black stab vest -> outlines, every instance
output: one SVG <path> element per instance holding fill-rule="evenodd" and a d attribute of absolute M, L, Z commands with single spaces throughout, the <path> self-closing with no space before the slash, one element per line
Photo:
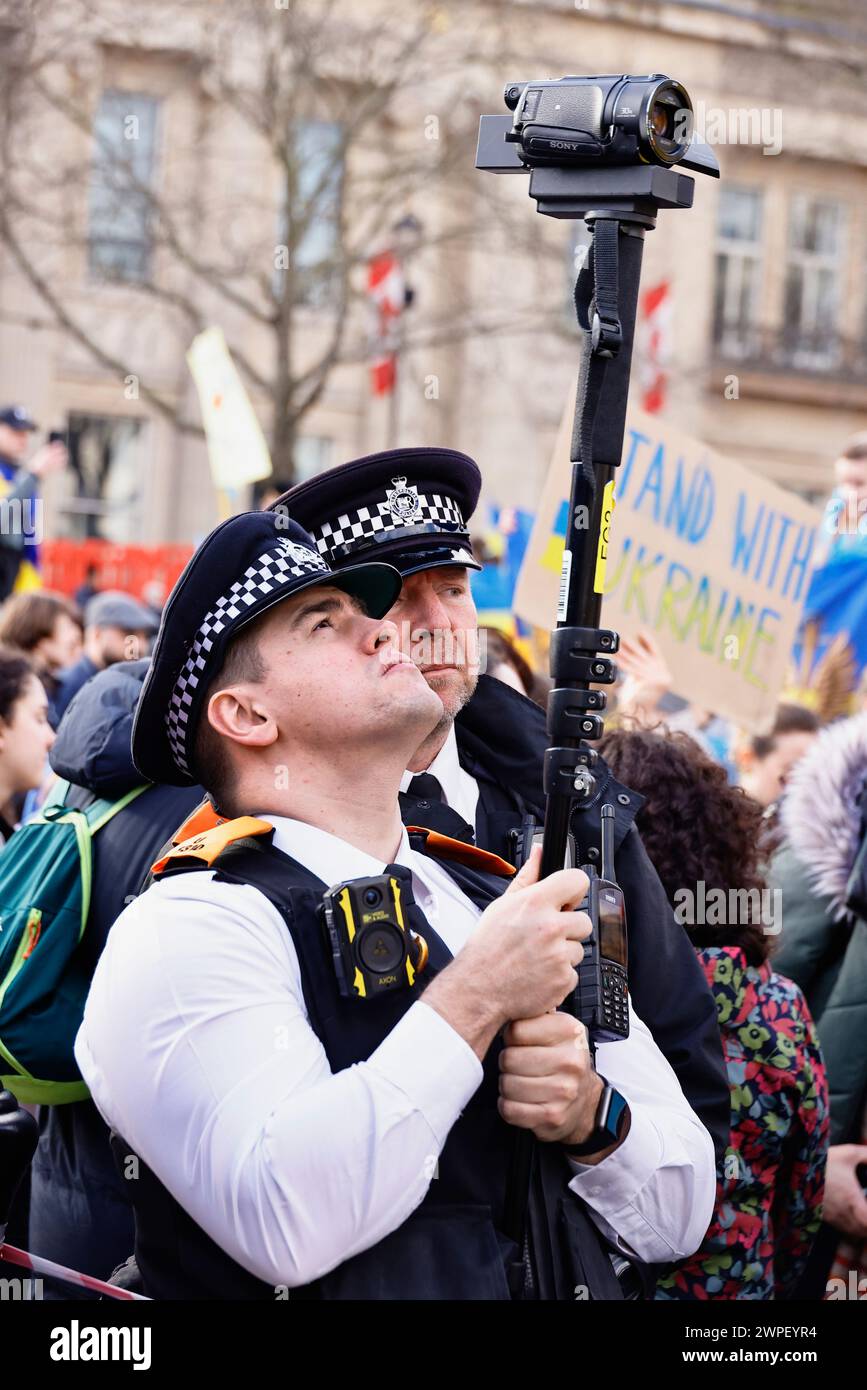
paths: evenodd
<path fill-rule="evenodd" d="M 497 1107 L 501 1042 L 498 1037 L 485 1056 L 482 1082 L 451 1129 L 424 1200 L 393 1233 L 308 1285 L 278 1290 L 244 1270 L 195 1223 L 141 1159 L 134 1189 L 137 1261 L 146 1294 L 157 1299 L 464 1299 L 507 1300 L 520 1252 L 502 1229 L 506 1184 L 516 1131 L 500 1119 Z M 281 913 L 295 945 L 309 1022 L 322 1043 L 333 1073 L 368 1058 L 453 956 L 416 904 L 409 907 L 409 924 L 428 942 L 429 962 L 415 986 L 366 1002 L 341 997 L 318 909 L 326 885 L 305 868 L 263 840 L 245 840 L 229 846 L 215 861 L 215 881 L 239 882 L 257 887 Z M 556 1229 L 544 1263 L 555 1265 L 557 1297 L 572 1297 L 575 1283 L 587 1283 L 594 1298 L 622 1297 L 602 1239 L 578 1200 L 567 1190 L 568 1170 L 560 1153 L 545 1155 L 548 1166 L 555 1157 L 554 1198 L 561 1207 L 551 1221 Z M 451 861 L 442 865 L 477 907 L 483 908 L 504 890 L 503 879 Z M 112 1140 L 117 1162 L 126 1161 L 132 1151 L 119 1135 Z M 409 884 L 410 870 L 396 864 L 388 869 Z M 195 865 L 170 866 L 166 873 L 193 871 Z"/>

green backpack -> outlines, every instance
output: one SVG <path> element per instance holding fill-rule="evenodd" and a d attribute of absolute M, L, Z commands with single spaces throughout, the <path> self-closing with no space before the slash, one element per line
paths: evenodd
<path fill-rule="evenodd" d="M 41 811 L 17 829 L 0 852 L 0 1089 L 10 1089 L 20 1102 L 54 1104 L 84 1100 L 90 1095 L 76 1064 L 73 1048 L 90 985 L 90 972 L 77 951 L 89 916 L 92 874 L 92 836 L 151 784 L 140 785 L 115 802 L 98 799 L 81 811 L 64 805 L 71 784 L 62 780 L 54 787 Z"/>

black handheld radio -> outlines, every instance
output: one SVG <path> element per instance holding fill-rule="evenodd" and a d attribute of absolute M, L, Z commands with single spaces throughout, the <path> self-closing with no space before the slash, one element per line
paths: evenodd
<path fill-rule="evenodd" d="M 572 1001 L 567 1000 L 563 1007 L 574 1013 L 585 1024 L 593 1042 L 621 1040 L 629 1036 L 628 956 L 626 914 L 623 890 L 616 882 L 613 861 L 614 807 L 606 803 L 601 810 L 601 870 L 599 874 L 591 864 L 583 866 L 590 880 L 587 897 L 581 906 L 591 919 L 593 934 L 583 943 L 584 957 L 577 968 L 578 982 Z"/>

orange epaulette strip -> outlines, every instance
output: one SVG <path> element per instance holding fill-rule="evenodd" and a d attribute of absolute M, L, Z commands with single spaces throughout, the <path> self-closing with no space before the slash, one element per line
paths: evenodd
<path fill-rule="evenodd" d="M 151 872 L 156 875 L 163 871 L 170 863 L 185 859 L 194 859 L 209 867 L 230 844 L 247 837 L 268 834 L 273 831 L 273 826 L 268 822 L 251 817 L 241 817 L 233 820 L 223 821 L 210 829 L 178 844 L 153 865 Z"/>
<path fill-rule="evenodd" d="M 171 845 L 177 845 L 227 822 L 215 810 L 210 800 L 206 798 L 185 820 L 172 837 Z"/>
<path fill-rule="evenodd" d="M 406 826 L 409 835 L 417 834 L 425 837 L 427 851 L 434 857 L 455 861 L 467 867 L 504 877 L 512 877 L 516 872 L 515 867 L 495 854 L 480 849 L 463 841 L 433 831 L 426 827 Z"/>

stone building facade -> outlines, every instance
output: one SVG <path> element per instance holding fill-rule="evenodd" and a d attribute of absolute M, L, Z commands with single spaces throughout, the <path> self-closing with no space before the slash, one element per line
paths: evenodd
<path fill-rule="evenodd" d="M 409 187 L 392 214 L 424 228 L 423 244 L 407 270 L 415 296 L 406 312 L 396 398 L 373 398 L 364 353 L 364 265 L 354 271 L 355 351 L 340 358 L 300 424 L 292 456 L 301 475 L 394 443 L 442 443 L 474 454 L 482 467 L 487 501 L 533 510 L 577 361 L 577 340 L 568 314 L 576 225 L 538 217 L 522 180 L 473 173 L 473 129 L 480 111 L 498 112 L 505 80 L 581 72 L 666 72 L 685 83 L 723 170 L 721 182 L 698 177 L 693 210 L 662 215 L 646 243 L 643 285 L 650 294 L 636 349 L 635 398 L 656 390 L 661 411 L 723 453 L 816 500 L 828 491 L 831 462 L 846 436 L 867 425 L 867 23 L 856 4 L 830 3 L 821 9 L 778 0 L 752 4 L 680 0 L 576 0 L 572 4 L 500 0 L 434 10 L 430 79 L 406 97 L 395 138 L 407 148 L 459 140 L 458 173 Z M 268 160 L 213 81 L 204 11 L 222 9 L 223 0 L 192 8 L 172 1 L 139 7 L 137 23 L 119 28 L 112 0 L 99 0 L 60 63 L 60 86 L 78 99 L 79 123 L 10 105 L 5 112 L 4 149 L 39 173 L 37 212 L 16 222 L 31 273 L 0 238 L 0 399 L 24 402 L 45 428 L 73 431 L 79 474 L 54 480 L 48 533 L 147 542 L 194 540 L 217 519 L 203 439 L 195 431 L 199 412 L 185 360 L 193 320 L 177 306 L 193 301 L 199 326 L 217 322 L 256 370 L 267 377 L 274 336 L 214 291 L 193 266 L 150 246 L 140 197 L 115 216 L 98 150 L 126 122 L 136 122 L 135 179 L 171 198 L 207 265 L 220 251 L 226 224 L 211 215 L 217 197 L 233 209 L 232 236 L 240 245 L 278 224 L 279 199 Z M 294 320 L 301 353 L 323 332 L 314 301 Z M 268 433 L 271 401 L 250 382 L 250 395 Z M 142 290 L 144 273 L 163 287 L 159 297 Z M 476 227 L 471 239 L 452 234 L 460 220 Z M 350 9 L 363 29 L 367 0 Z M 502 41 L 489 43 L 483 58 L 473 36 Z M 142 383 L 169 408 L 156 409 Z"/>

